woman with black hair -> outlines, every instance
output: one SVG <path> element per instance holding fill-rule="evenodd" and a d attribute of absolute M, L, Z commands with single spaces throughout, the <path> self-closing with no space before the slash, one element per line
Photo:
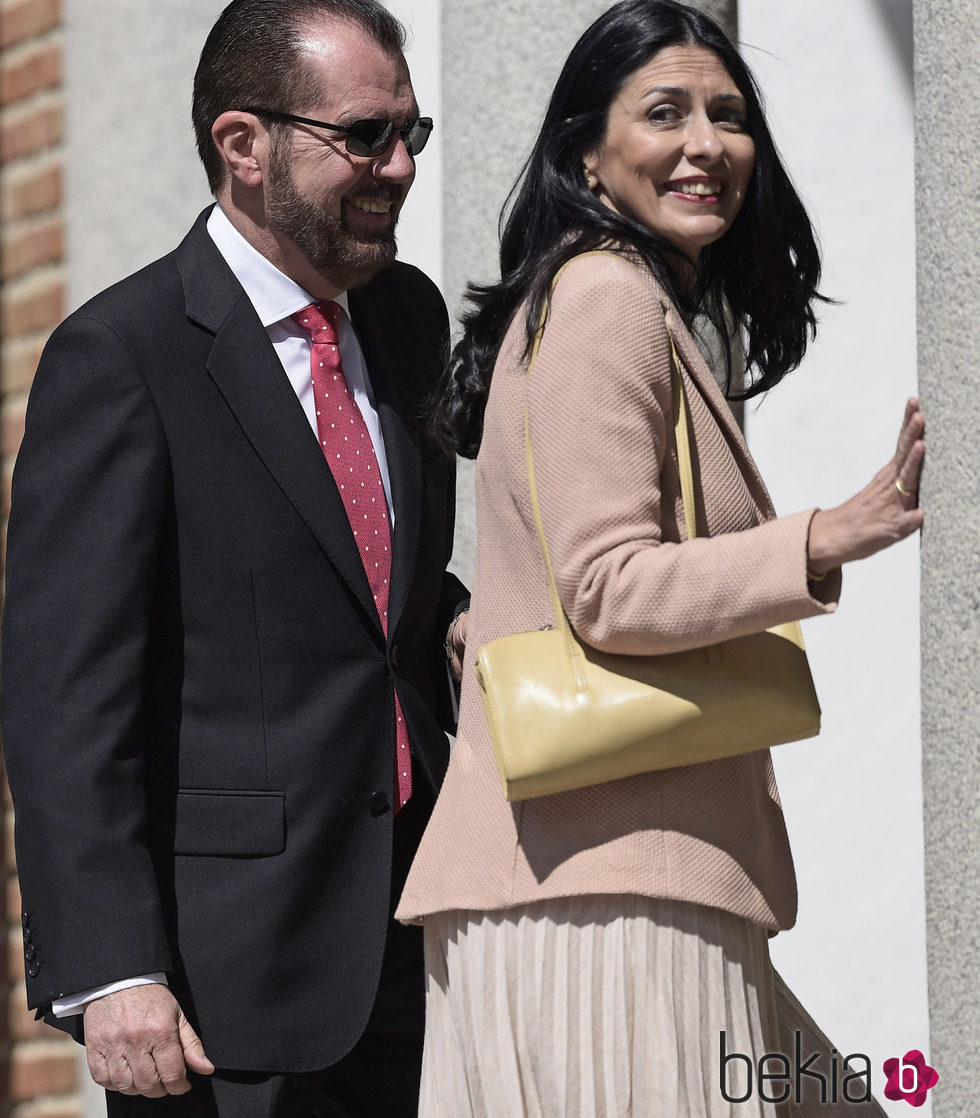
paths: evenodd
<path fill-rule="evenodd" d="M 815 331 L 820 263 L 809 220 L 777 156 L 751 75 L 721 30 L 700 12 L 670 0 L 621 0 L 585 31 L 563 68 L 502 234 L 500 283 L 470 291 L 474 306 L 454 355 L 437 423 L 445 443 L 477 459 L 478 549 L 458 737 L 446 781 L 403 894 L 398 915 L 426 926 L 428 1016 L 421 1113 L 426 1118 L 729 1115 L 806 1114 L 792 1082 L 750 1080 L 766 1053 L 792 1050 L 793 1031 L 830 1049 L 772 973 L 766 938 L 795 922 L 797 886 L 768 750 L 652 773 L 512 804 L 504 801 L 474 669 L 476 650 L 495 638 L 555 624 L 549 585 L 530 499 L 525 444 L 526 408 L 540 510 L 562 608 L 582 642 L 612 653 L 650 655 L 703 646 L 835 609 L 842 564 L 871 554 L 918 530 L 924 420 L 915 400 L 908 401 L 895 455 L 869 485 L 839 507 L 778 518 L 716 380 L 738 399 L 769 390 L 798 365 Z M 674 430 L 673 347 L 676 351 L 694 450 L 697 538 L 685 522 Z M 726 344 L 725 366 L 713 377 L 691 331 L 707 322 Z M 834 1085 L 843 1113 L 878 1112 L 867 1082 Z M 743 352 L 747 379 L 739 388 L 727 353 Z M 542 315 L 545 325 L 530 374 L 529 363 Z"/>

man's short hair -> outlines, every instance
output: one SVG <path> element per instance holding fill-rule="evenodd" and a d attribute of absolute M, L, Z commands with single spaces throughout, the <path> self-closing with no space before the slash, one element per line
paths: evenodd
<path fill-rule="evenodd" d="M 194 82 L 192 116 L 198 151 L 207 172 L 210 188 L 215 194 L 224 181 L 226 168 L 210 134 L 213 123 L 222 112 L 250 105 L 259 105 L 288 112 L 308 107 L 318 100 L 322 91 L 303 54 L 303 31 L 313 21 L 327 16 L 356 25 L 385 50 L 393 54 L 403 51 L 407 35 L 401 23 L 375 0 L 232 0 L 217 20 L 203 48 Z"/>

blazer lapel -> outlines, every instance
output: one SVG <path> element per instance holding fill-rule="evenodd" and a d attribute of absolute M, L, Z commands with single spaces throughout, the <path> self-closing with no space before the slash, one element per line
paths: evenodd
<path fill-rule="evenodd" d="M 680 359 L 682 370 L 703 399 L 723 433 L 756 502 L 765 516 L 772 516 L 774 511 L 771 499 L 742 433 L 725 398 L 694 339 L 671 305 L 667 310 L 666 320 Z"/>
<path fill-rule="evenodd" d="M 381 633 L 381 624 L 342 500 L 305 415 L 285 375 L 266 332 L 245 293 L 205 232 L 202 218 L 178 251 L 178 268 L 184 281 L 187 315 L 215 334 L 208 361 L 208 371 L 250 443 L 315 537 L 326 556 L 358 600 L 372 625 Z"/>
<path fill-rule="evenodd" d="M 422 475 L 420 453 L 412 434 L 410 408 L 405 396 L 405 370 L 401 365 L 410 357 L 398 353 L 390 338 L 399 332 L 367 289 L 350 292 L 348 298 L 352 318 L 364 355 L 380 419 L 391 485 L 395 519 L 392 548 L 392 569 L 389 596 L 389 634 L 394 634 L 414 577 L 417 558 L 420 521 Z"/>

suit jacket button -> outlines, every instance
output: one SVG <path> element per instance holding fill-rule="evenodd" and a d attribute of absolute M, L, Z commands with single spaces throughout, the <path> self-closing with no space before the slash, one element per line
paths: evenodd
<path fill-rule="evenodd" d="M 398 645 L 392 647 L 390 655 L 390 661 L 393 667 L 398 668 L 400 657 Z"/>
<path fill-rule="evenodd" d="M 36 950 L 34 946 L 29 943 L 25 948 L 25 956 L 28 961 L 33 961 L 36 956 Z"/>
<path fill-rule="evenodd" d="M 25 911 L 22 915 L 22 924 L 23 928 L 27 928 L 29 924 L 29 916 Z"/>
<path fill-rule="evenodd" d="M 369 811 L 373 817 L 378 817 L 384 814 L 390 810 L 390 804 L 387 795 L 381 791 L 377 791 L 370 796 L 368 801 Z"/>
<path fill-rule="evenodd" d="M 28 969 L 28 973 L 31 978 L 35 978 L 38 977 L 40 970 L 40 964 L 36 961 L 30 963 L 30 965 Z"/>
<path fill-rule="evenodd" d="M 32 933 L 30 929 L 25 927 L 23 931 L 23 937 L 25 944 L 32 942 Z"/>

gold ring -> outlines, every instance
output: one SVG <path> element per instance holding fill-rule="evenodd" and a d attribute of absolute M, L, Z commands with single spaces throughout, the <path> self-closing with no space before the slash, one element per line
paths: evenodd
<path fill-rule="evenodd" d="M 902 482 L 900 478 L 895 481 L 895 486 L 901 495 L 907 497 L 914 497 L 915 493 L 907 489 Z"/>

